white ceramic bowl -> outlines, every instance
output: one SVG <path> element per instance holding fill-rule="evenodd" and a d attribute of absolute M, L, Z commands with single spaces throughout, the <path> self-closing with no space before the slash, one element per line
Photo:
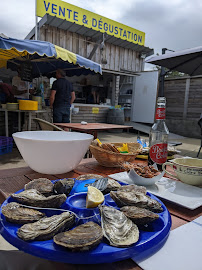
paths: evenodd
<path fill-rule="evenodd" d="M 12 135 L 17 146 L 23 158 L 28 165 L 34 170 L 40 173 L 49 174 L 59 174 L 68 172 L 74 169 L 80 162 L 84 156 L 90 144 L 93 139 L 93 136 L 89 134 L 76 132 L 49 131 L 48 131 L 26 131 L 22 132 L 17 132 Z"/>
<path fill-rule="evenodd" d="M 168 165 L 172 167 L 175 173 L 176 174 L 172 174 L 172 173 L 165 170 L 167 174 L 177 178 L 183 182 L 190 185 L 201 186 L 202 186 L 202 159 L 193 158 L 189 158 L 183 157 L 185 158 L 177 158 L 163 164 L 163 168 L 166 168 L 166 165 Z"/>
<path fill-rule="evenodd" d="M 165 171 L 162 171 L 161 174 L 158 175 L 154 177 L 150 178 L 145 178 L 137 174 L 134 169 L 131 169 L 128 173 L 129 178 L 130 178 L 133 183 L 134 184 L 144 186 L 154 185 L 157 181 L 161 179 L 165 173 Z"/>

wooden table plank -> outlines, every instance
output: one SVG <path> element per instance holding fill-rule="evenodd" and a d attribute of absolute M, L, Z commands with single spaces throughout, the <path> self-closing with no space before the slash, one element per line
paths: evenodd
<path fill-rule="evenodd" d="M 2 198 L 1 199 L 0 203 L 1 203 L 9 196 L 13 193 L 25 187 L 24 186 L 24 185 L 29 182 L 29 179 L 23 175 L 19 176 L 17 176 L 2 178 L 0 178 L 0 185 L 1 195 L 6 195 L 6 197 Z"/>
<path fill-rule="evenodd" d="M 20 176 L 26 174 L 35 173 L 35 171 L 34 171 L 29 167 L 19 167 L 21 168 L 16 168 L 8 169 L 0 170 L 0 177 L 2 178 L 7 177 L 11 177 L 15 175 L 16 176 Z"/>
<path fill-rule="evenodd" d="M 25 175 L 29 180 L 29 181 L 40 178 L 48 178 L 50 180 L 56 180 L 57 178 L 56 176 L 52 175 L 43 174 L 35 172 L 30 174 L 25 174 Z"/>
<path fill-rule="evenodd" d="M 187 223 L 188 223 L 188 222 L 178 217 L 171 215 L 172 223 L 171 230 L 176 229 L 176 228 L 181 226 Z"/>
<path fill-rule="evenodd" d="M 97 132 L 99 131 L 102 131 L 116 129 L 128 129 L 133 128 L 132 126 L 120 125 L 111 124 L 101 123 L 88 123 L 85 125 L 80 124 L 82 123 L 55 123 L 53 124 L 65 130 L 67 129 L 71 129 L 73 131 L 86 132 L 84 133 L 92 134 L 96 140 L 97 136 Z"/>

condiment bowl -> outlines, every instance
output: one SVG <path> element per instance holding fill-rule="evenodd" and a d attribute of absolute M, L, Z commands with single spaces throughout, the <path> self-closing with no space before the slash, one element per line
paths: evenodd
<path fill-rule="evenodd" d="M 77 132 L 47 131 L 26 131 L 22 132 L 18 132 L 13 134 L 14 140 L 22 156 L 25 161 L 31 168 L 37 172 L 47 174 L 61 174 L 73 170 L 80 162 L 84 156 L 87 151 L 90 144 L 93 139 L 93 135 L 82 133 Z"/>
<path fill-rule="evenodd" d="M 172 173 L 165 170 L 167 174 L 171 175 L 171 176 L 176 178 L 185 183 L 190 185 L 201 186 L 202 186 L 202 161 L 201 159 L 193 158 L 176 158 L 169 162 L 164 163 L 163 168 L 166 168 L 167 165 L 171 166 L 173 169 L 175 173 L 176 174 L 172 174 Z"/>
<path fill-rule="evenodd" d="M 133 184 L 144 186 L 154 185 L 157 181 L 161 179 L 165 173 L 165 171 L 163 171 L 158 175 L 151 178 L 146 178 L 141 176 L 136 173 L 134 169 L 131 169 L 128 173 L 128 177 L 132 180 Z"/>

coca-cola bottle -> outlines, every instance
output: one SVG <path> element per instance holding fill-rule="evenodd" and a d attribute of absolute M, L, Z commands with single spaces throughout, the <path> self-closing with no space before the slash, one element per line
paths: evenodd
<path fill-rule="evenodd" d="M 165 120 L 165 116 L 166 98 L 164 97 L 158 97 L 157 104 L 155 119 L 155 123 L 153 125 L 150 131 L 149 140 L 149 148 L 150 146 L 148 164 L 151 165 L 155 163 L 156 163 L 159 170 L 162 170 L 162 164 L 166 162 L 167 160 L 167 153 L 168 137 L 169 131 L 166 125 Z"/>

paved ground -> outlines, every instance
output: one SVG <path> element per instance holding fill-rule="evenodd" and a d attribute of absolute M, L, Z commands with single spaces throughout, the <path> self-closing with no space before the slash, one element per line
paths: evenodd
<path fill-rule="evenodd" d="M 181 155 L 184 156 L 196 157 L 198 152 L 201 141 L 200 139 L 195 139 L 183 137 L 175 134 L 169 134 L 169 141 L 173 142 L 182 142 L 182 145 L 176 147 L 176 149 L 180 150 L 181 151 Z M 103 142 L 133 142 L 137 141 L 137 133 L 128 133 L 124 131 L 125 132 L 102 132 L 98 133 L 98 138 Z M 14 147 L 12 152 L 7 154 L 1 155 L 0 158 L 0 169 L 4 169 L 11 168 L 27 166 L 25 162 L 22 158 L 17 148 L 15 147 Z M 139 133 L 140 137 L 144 139 L 148 142 L 149 137 L 148 134 L 144 133 Z M 198 158 L 202 158 L 202 150 Z"/>

